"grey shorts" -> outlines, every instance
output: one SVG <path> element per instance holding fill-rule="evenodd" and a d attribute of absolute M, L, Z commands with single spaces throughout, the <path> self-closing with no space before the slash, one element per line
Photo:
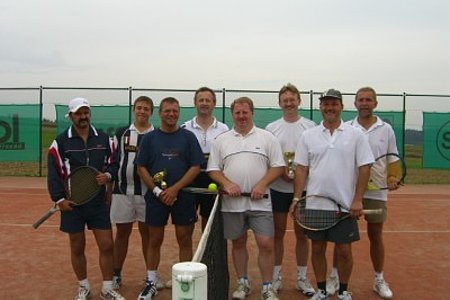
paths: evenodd
<path fill-rule="evenodd" d="M 386 201 L 370 199 L 363 199 L 363 208 L 366 209 L 382 209 L 382 213 L 380 214 L 365 215 L 365 220 L 369 223 L 383 223 L 386 221 L 387 217 L 387 203 Z"/>
<path fill-rule="evenodd" d="M 356 219 L 351 217 L 341 221 L 333 227 L 327 230 L 321 231 L 317 231 L 305 230 L 305 234 L 312 240 L 323 241 L 327 241 L 335 243 L 349 243 L 360 240 L 358 224 Z"/>
<path fill-rule="evenodd" d="M 247 230 L 251 229 L 255 235 L 274 237 L 274 230 L 273 215 L 271 211 L 247 211 L 245 212 L 222 212 L 222 215 L 224 223 L 224 236 L 226 239 L 233 240 L 240 238 Z"/>

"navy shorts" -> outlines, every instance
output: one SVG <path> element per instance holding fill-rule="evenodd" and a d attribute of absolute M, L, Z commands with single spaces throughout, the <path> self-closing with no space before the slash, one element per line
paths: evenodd
<path fill-rule="evenodd" d="M 271 189 L 270 190 L 271 199 L 272 205 L 272 211 L 275 212 L 284 213 L 288 213 L 289 211 L 290 205 L 292 204 L 293 194 L 294 193 L 287 193 L 281 192 Z M 302 194 L 302 197 L 306 195 L 306 194 L 305 190 Z"/>
<path fill-rule="evenodd" d="M 337 243 L 349 243 L 360 240 L 358 224 L 355 218 L 350 217 L 341 221 L 333 227 L 327 230 L 321 231 L 317 231 L 305 230 L 305 234 L 312 240 L 323 241 L 327 241 Z"/>
<path fill-rule="evenodd" d="M 173 224 L 183 226 L 194 224 L 196 221 L 196 214 L 195 197 L 192 193 L 188 193 L 181 191 L 178 194 L 177 199 L 172 206 L 168 206 L 163 203 L 150 191 L 145 195 L 146 205 L 146 224 L 152 226 L 161 227 L 167 225 L 168 219 L 170 214 Z"/>
<path fill-rule="evenodd" d="M 80 206 L 74 206 L 72 211 L 65 212 L 61 212 L 60 230 L 67 233 L 78 233 L 84 231 L 86 225 L 88 229 L 111 229 L 110 213 L 109 206 L 103 199 L 95 199 L 85 204 Z"/>

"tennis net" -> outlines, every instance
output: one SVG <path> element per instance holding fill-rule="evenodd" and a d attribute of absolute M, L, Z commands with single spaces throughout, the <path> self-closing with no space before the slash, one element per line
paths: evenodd
<path fill-rule="evenodd" d="M 200 240 L 196 251 L 193 257 L 192 261 L 197 262 L 201 262 L 207 266 L 208 294 L 208 299 L 227 300 L 228 298 L 229 284 L 229 278 L 227 254 L 227 242 L 223 235 L 223 222 L 220 210 L 220 204 L 219 195 L 216 195 L 215 202 L 206 226 Z"/>

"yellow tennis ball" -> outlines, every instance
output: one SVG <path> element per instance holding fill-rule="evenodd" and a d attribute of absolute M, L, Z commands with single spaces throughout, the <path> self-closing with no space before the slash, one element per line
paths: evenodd
<path fill-rule="evenodd" d="M 218 188 L 216 184 L 214 183 L 210 183 L 208 186 L 208 190 L 214 192 L 216 192 Z"/>

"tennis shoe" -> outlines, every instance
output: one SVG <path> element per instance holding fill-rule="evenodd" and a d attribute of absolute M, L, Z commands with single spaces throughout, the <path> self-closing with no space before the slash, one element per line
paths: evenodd
<path fill-rule="evenodd" d="M 107 291 L 104 294 L 103 290 L 100 294 L 100 299 L 105 300 L 125 300 L 125 298 L 116 291 L 112 289 Z"/>
<path fill-rule="evenodd" d="M 298 277 L 297 279 L 296 288 L 305 295 L 308 296 L 313 296 L 315 292 L 314 288 L 312 286 L 309 281 L 307 277 Z"/>
<path fill-rule="evenodd" d="M 113 288 L 114 290 L 118 290 L 121 287 L 122 283 L 122 278 L 119 274 L 118 276 L 114 275 L 112 279 L 113 284 Z"/>
<path fill-rule="evenodd" d="M 329 276 L 326 282 L 326 290 L 329 295 L 334 295 L 339 289 L 339 280 L 338 276 Z"/>
<path fill-rule="evenodd" d="M 278 300 L 277 294 L 274 289 L 273 286 L 271 286 L 265 291 L 263 291 L 262 290 L 260 299 L 263 300 Z"/>
<path fill-rule="evenodd" d="M 373 284 L 373 289 L 381 298 L 386 299 L 391 299 L 393 296 L 393 294 L 387 283 L 384 279 L 375 279 L 374 286 Z"/>
<path fill-rule="evenodd" d="M 341 294 L 338 293 L 337 298 L 339 300 L 352 300 L 351 293 L 346 291 L 345 291 Z"/>
<path fill-rule="evenodd" d="M 156 272 L 156 277 L 154 282 L 155 284 L 155 286 L 158 291 L 164 289 L 165 286 L 161 279 L 159 274 L 157 273 Z"/>
<path fill-rule="evenodd" d="M 308 299 L 310 300 L 327 300 L 328 298 L 327 292 L 322 290 L 318 289 L 315 293 L 311 298 Z"/>
<path fill-rule="evenodd" d="M 157 290 L 154 282 L 152 281 L 146 281 L 146 284 L 144 288 L 141 292 L 138 297 L 138 300 L 151 300 L 153 296 L 154 296 L 157 294 Z"/>
<path fill-rule="evenodd" d="M 90 298 L 90 289 L 89 289 L 84 286 L 79 286 L 78 292 L 74 299 L 75 300 L 86 300 Z"/>
<path fill-rule="evenodd" d="M 273 279 L 272 283 L 274 291 L 277 292 L 282 289 L 282 278 L 280 274 L 279 273 L 277 277 Z"/>
<path fill-rule="evenodd" d="M 236 290 L 234 291 L 232 295 L 232 299 L 245 299 L 251 292 L 251 288 L 248 280 L 246 280 L 240 279 L 239 281 L 238 279 Z"/>

